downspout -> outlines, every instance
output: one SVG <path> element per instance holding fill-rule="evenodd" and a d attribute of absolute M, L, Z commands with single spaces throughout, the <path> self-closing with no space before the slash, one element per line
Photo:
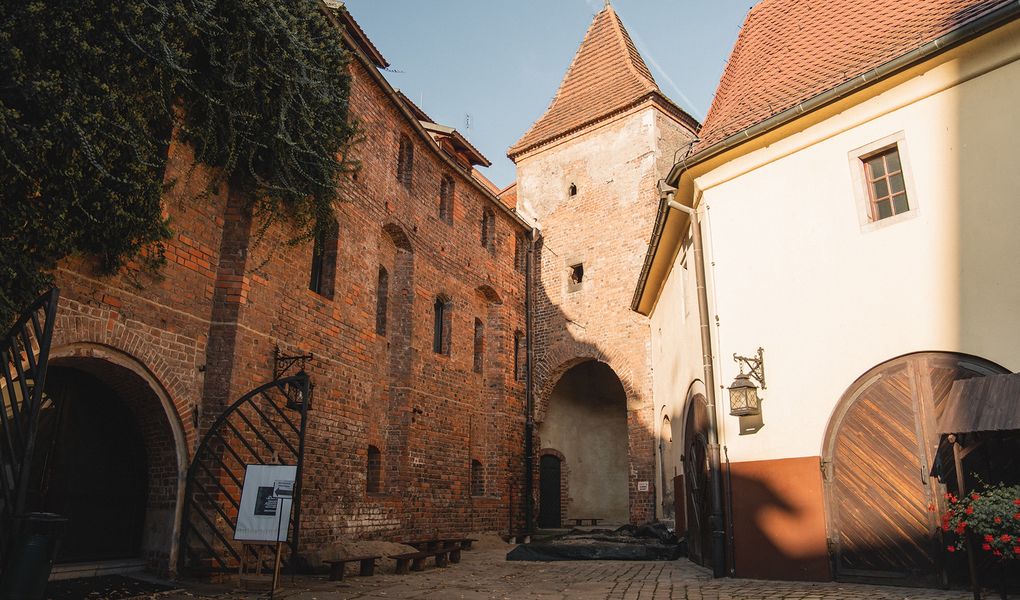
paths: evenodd
<path fill-rule="evenodd" d="M 533 491 L 534 481 L 534 401 L 533 378 L 533 311 L 534 266 L 537 229 L 532 228 L 528 235 L 528 240 L 525 275 L 526 280 L 525 315 L 526 320 L 525 329 L 526 352 L 525 357 L 526 399 L 524 441 L 524 495 L 525 533 L 530 536 L 534 531 L 533 507 L 534 497 Z"/>
<path fill-rule="evenodd" d="M 702 233 L 699 216 L 696 209 L 682 205 L 674 200 L 677 188 L 668 185 L 664 180 L 660 180 L 658 187 L 661 196 L 666 199 L 667 206 L 685 213 L 690 216 L 694 257 L 699 314 L 699 325 L 703 358 L 703 376 L 706 393 L 706 404 L 708 421 L 707 434 L 711 499 L 711 506 L 709 518 L 712 540 L 713 577 L 718 578 L 726 576 L 725 552 L 726 536 L 723 525 L 723 502 L 720 448 L 719 442 L 711 332 L 710 326 Z"/>

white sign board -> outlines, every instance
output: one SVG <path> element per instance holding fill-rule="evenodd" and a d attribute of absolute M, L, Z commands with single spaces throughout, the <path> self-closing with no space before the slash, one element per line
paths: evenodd
<path fill-rule="evenodd" d="M 637 484 L 637 490 L 640 492 L 648 492 L 650 487 L 648 481 L 639 481 Z"/>
<path fill-rule="evenodd" d="M 296 479 L 297 467 L 282 465 L 247 465 L 236 527 L 234 533 L 234 540 L 242 541 L 287 542 L 288 533 L 293 496 L 294 483 Z"/>

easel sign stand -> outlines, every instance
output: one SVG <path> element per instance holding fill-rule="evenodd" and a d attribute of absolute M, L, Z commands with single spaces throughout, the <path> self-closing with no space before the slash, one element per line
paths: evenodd
<path fill-rule="evenodd" d="M 247 465 L 238 516 L 233 539 L 242 542 L 237 584 L 243 589 L 260 590 L 268 589 L 271 598 L 280 587 L 280 570 L 283 545 L 287 542 L 297 467 L 285 465 Z M 263 557 L 265 549 L 272 552 L 272 575 L 264 574 L 262 567 L 267 557 Z M 254 571 L 249 570 L 248 560 L 251 555 L 255 556 Z"/>

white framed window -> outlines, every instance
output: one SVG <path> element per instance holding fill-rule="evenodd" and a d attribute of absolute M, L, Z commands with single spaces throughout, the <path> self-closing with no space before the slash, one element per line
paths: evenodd
<path fill-rule="evenodd" d="M 851 151 L 848 156 L 850 164 L 859 221 L 862 231 L 871 231 L 917 216 L 920 207 L 911 174 L 907 146 L 903 132 L 899 132 Z"/>

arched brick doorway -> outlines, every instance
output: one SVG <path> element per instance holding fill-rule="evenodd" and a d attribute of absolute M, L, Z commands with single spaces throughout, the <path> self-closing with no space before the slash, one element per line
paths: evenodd
<path fill-rule="evenodd" d="M 598 518 L 610 523 L 625 523 L 629 521 L 628 428 L 627 394 L 621 381 L 612 368 L 603 362 L 588 360 L 572 367 L 563 374 L 552 389 L 543 421 L 539 424 L 538 435 L 544 448 L 556 448 L 562 455 L 562 466 L 570 494 L 562 515 L 564 520 L 575 518 Z"/>
<path fill-rule="evenodd" d="M 830 420 L 823 453 L 829 541 L 837 580 L 907 585 L 933 586 L 941 584 L 945 575 L 935 514 L 928 506 L 942 508 L 944 487 L 929 475 L 938 440 L 936 424 L 954 380 L 1008 372 L 1000 366 L 983 359 L 958 353 L 926 352 L 903 356 L 876 366 L 856 380 L 844 394 Z"/>
<path fill-rule="evenodd" d="M 42 410 L 30 503 L 31 509 L 54 512 L 70 518 L 56 560 L 64 563 L 143 558 L 150 567 L 163 572 L 173 563 L 180 516 L 181 476 L 186 459 L 182 426 L 170 401 L 153 376 L 133 358 L 112 349 L 83 345 L 55 349 L 52 354 L 46 392 L 48 399 Z"/>

